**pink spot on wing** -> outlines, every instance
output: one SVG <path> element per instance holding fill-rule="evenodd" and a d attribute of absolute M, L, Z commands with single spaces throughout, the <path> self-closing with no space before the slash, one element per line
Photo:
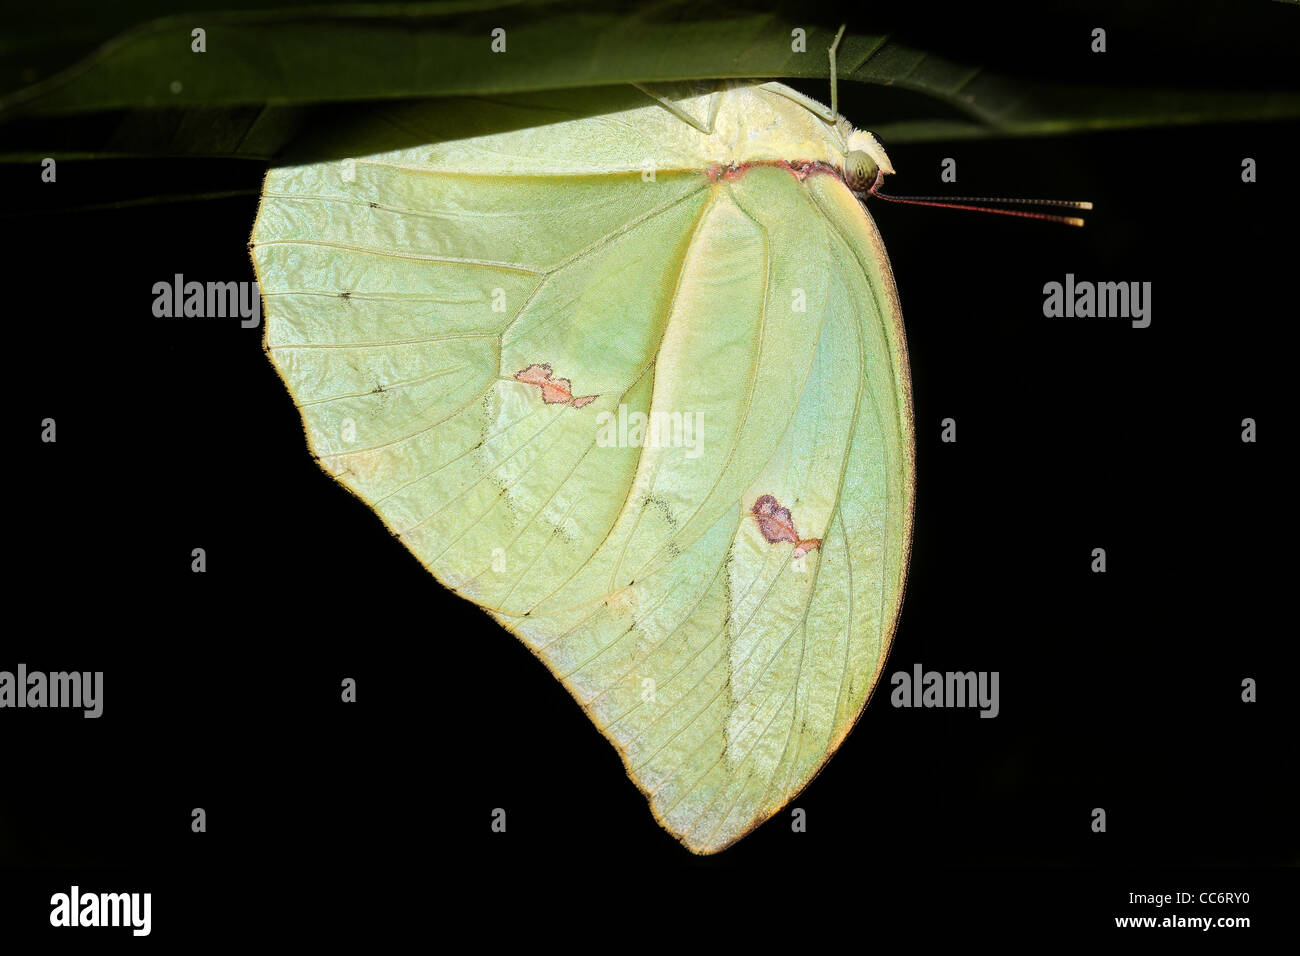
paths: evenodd
<path fill-rule="evenodd" d="M 514 378 L 522 383 L 539 387 L 544 404 L 562 404 L 577 408 L 584 407 L 596 399 L 598 395 L 574 397 L 570 380 L 562 378 L 553 378 L 553 369 L 548 363 L 537 363 L 515 373 Z"/>
<path fill-rule="evenodd" d="M 766 494 L 757 499 L 751 511 L 767 543 L 787 542 L 796 543 L 798 539 L 789 509 L 782 507 L 774 496 Z"/>
<path fill-rule="evenodd" d="M 821 539 L 813 538 L 815 539 L 806 539 L 799 541 L 792 555 L 796 559 L 802 557 L 812 550 L 820 548 Z"/>
<path fill-rule="evenodd" d="M 768 543 L 788 542 L 796 545 L 793 557 L 798 558 L 819 547 L 822 540 L 817 538 L 803 539 L 799 538 L 790 510 L 780 505 L 779 500 L 769 494 L 764 494 L 757 499 L 750 512 L 757 522 L 760 531 Z"/>

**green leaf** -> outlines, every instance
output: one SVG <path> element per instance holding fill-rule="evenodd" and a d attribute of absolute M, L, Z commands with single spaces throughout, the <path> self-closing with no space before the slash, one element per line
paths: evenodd
<path fill-rule="evenodd" d="M 202 108 L 207 119 L 224 109 L 450 95 L 495 95 L 523 91 L 710 78 L 823 78 L 828 72 L 824 51 L 836 24 L 811 22 L 805 10 L 780 13 L 737 6 L 672 0 L 636 10 L 589 3 L 533 2 L 344 5 L 189 13 L 150 20 L 120 33 L 74 65 L 0 96 L 0 118 L 166 107 L 179 111 Z M 891 141 L 997 135 L 1050 134 L 1164 124 L 1278 119 L 1300 115 L 1300 91 L 1291 90 L 1215 90 L 1212 76 L 1201 90 L 1057 83 L 983 70 L 864 30 L 852 23 L 840 51 L 840 79 L 921 93 L 945 105 L 950 115 L 922 122 L 905 118 L 888 134 Z M 127 152 L 250 154 L 244 142 L 171 141 L 164 149 L 146 138 L 120 146 Z M 13 75 L 21 36 L 0 47 L 0 76 Z M 806 53 L 791 52 L 791 30 L 807 30 Z M 191 52 L 191 30 L 205 29 L 207 53 Z M 492 52 L 492 29 L 505 29 L 506 53 Z M 30 47 L 49 52 L 49 35 L 28 36 Z M 289 135 L 264 126 L 274 149 Z"/>
<path fill-rule="evenodd" d="M 0 163 L 39 162 L 43 157 L 54 156 L 61 160 L 79 159 L 192 158 L 240 158 L 265 161 L 273 158 L 306 124 L 314 108 L 305 106 L 204 106 L 187 109 L 137 109 L 101 114 L 91 117 L 53 117 L 21 122 L 6 129 L 9 150 L 0 154 Z"/>

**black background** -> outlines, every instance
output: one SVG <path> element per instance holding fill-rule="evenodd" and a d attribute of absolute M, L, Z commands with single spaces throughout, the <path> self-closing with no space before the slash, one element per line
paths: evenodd
<path fill-rule="evenodd" d="M 1091 198 L 1087 228 L 871 202 L 896 274 L 908 333 L 917 426 L 917 522 L 906 599 L 885 676 L 919 662 L 927 669 L 1000 671 L 1002 712 L 893 709 L 884 680 L 852 735 L 795 804 L 807 811 L 808 833 L 792 834 L 784 812 L 717 857 L 694 858 L 657 826 L 614 752 L 544 666 L 479 610 L 442 590 L 369 511 L 311 462 L 294 406 L 261 350 L 261 332 L 229 319 L 154 319 L 152 285 L 161 280 L 253 280 L 246 247 L 264 166 L 238 161 L 60 162 L 53 187 L 32 167 L 1 167 L 11 248 L 6 293 L 12 412 L 9 613 L 0 668 L 104 670 L 105 716 L 12 709 L 0 716 L 0 925 L 15 934 L 48 930 L 49 894 L 68 888 L 153 891 L 154 939 L 196 939 L 261 925 L 320 934 L 392 931 L 430 919 L 447 880 L 461 888 L 523 876 L 529 897 L 556 904 L 607 891 L 610 904 L 645 876 L 678 890 L 684 901 L 755 877 L 797 895 L 831 886 L 869 896 L 873 920 L 978 911 L 995 935 L 1020 918 L 1074 933 L 1157 911 L 1127 905 L 1128 892 L 1252 890 L 1250 907 L 1183 908 L 1183 915 L 1250 915 L 1259 928 L 1296 901 L 1295 675 L 1285 662 L 1296 629 L 1280 598 L 1293 572 L 1289 392 L 1295 312 L 1295 125 L 1243 124 L 888 148 L 896 169 L 891 192 Z M 1026 27 L 1033 71 L 1067 81 L 1180 83 L 1214 25 L 1178 42 L 1112 32 L 1107 56 L 1087 55 L 1088 18 L 1066 17 Z M 1044 282 L 1078 280 L 1152 282 L 1152 324 L 1042 317 Z M 910 102 L 905 95 L 847 87 L 840 109 L 861 127 Z M 83 205 L 159 192 L 248 190 L 229 199 L 77 211 Z M 1243 81 L 1229 44 L 1219 86 L 1270 77 L 1267 61 Z M 980 36 L 995 64 L 1015 43 L 991 23 Z M 358 680 L 358 703 L 339 702 L 342 678 Z M 190 832 L 191 808 L 207 809 L 208 833 Z M 38 425 L 56 418 L 58 443 L 40 444 Z M 939 181 L 942 158 L 957 159 L 958 183 Z M 208 573 L 190 573 L 193 547 L 207 549 Z M 489 813 L 506 808 L 508 833 L 490 833 Z M 1092 548 L 1106 548 L 1108 573 L 1090 572 Z M 1244 677 L 1259 681 L 1258 703 L 1240 701 Z M 1257 419 L 1259 442 L 1240 441 L 1244 417 Z M 939 441 L 945 417 L 957 419 L 958 443 Z M 1259 182 L 1241 183 L 1245 156 L 1257 159 Z M 1106 808 L 1107 833 L 1091 832 L 1092 808 Z M 977 27 L 948 21 L 943 39 Z"/>

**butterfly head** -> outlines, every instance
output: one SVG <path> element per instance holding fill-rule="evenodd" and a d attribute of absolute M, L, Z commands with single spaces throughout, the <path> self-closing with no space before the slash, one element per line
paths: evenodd
<path fill-rule="evenodd" d="M 890 161 L 883 148 L 871 133 L 864 130 L 854 130 L 847 138 L 843 169 L 846 183 L 854 192 L 868 190 L 875 184 L 880 174 L 893 174 L 894 170 Z"/>

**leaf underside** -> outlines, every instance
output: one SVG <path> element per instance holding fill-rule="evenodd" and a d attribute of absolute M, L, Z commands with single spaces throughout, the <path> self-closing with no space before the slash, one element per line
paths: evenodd
<path fill-rule="evenodd" d="M 505 94 L 581 87 L 730 78 L 826 78 L 829 70 L 825 50 L 838 24 L 813 19 L 803 7 L 780 11 L 674 0 L 639 9 L 595 2 L 470 4 L 455 2 L 363 5 L 292 3 L 270 11 L 228 0 L 227 9 L 146 19 L 167 9 L 163 4 L 110 5 L 93 18 L 81 15 L 52 24 L 34 12 L 0 44 L 0 119 L 46 117 L 46 123 L 11 139 L 4 160 L 65 152 L 96 156 L 169 155 L 270 157 L 293 140 L 314 104 L 336 104 L 312 122 L 336 122 L 338 104 L 362 100 Z M 929 97 L 938 109 L 918 112 L 918 98 L 898 103 L 881 90 L 879 114 L 860 118 L 888 142 L 947 140 L 992 135 L 1042 135 L 1156 125 L 1292 118 L 1300 114 L 1300 94 L 1294 88 L 1225 89 L 1211 77 L 1199 87 L 1053 82 L 986 68 L 979 61 L 943 56 L 851 22 L 839 50 L 840 81 L 892 88 Z M 50 124 L 62 115 L 119 111 L 121 123 L 107 132 L 76 121 Z M 204 29 L 206 53 L 192 52 L 192 30 Z M 505 52 L 492 52 L 492 30 L 505 29 Z M 805 31 L 804 53 L 793 49 L 794 30 Z"/>

